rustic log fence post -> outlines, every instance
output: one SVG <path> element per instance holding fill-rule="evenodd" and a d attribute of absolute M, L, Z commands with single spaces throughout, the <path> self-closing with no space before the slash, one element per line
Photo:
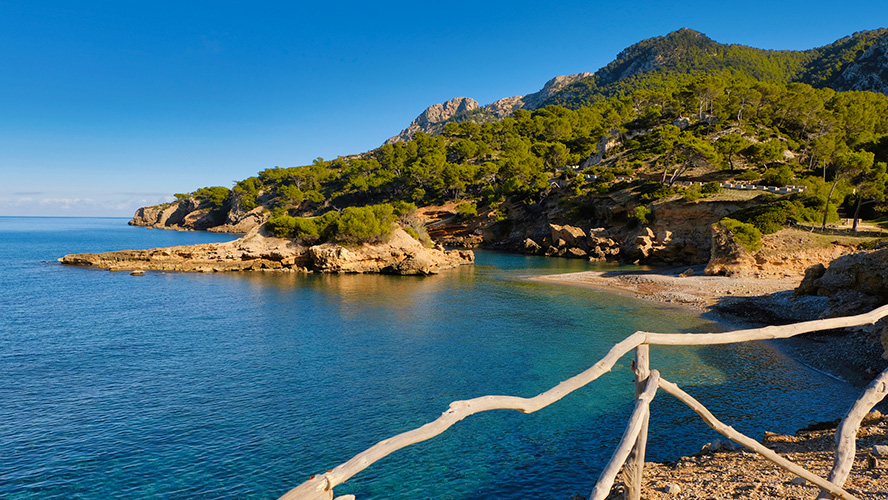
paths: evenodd
<path fill-rule="evenodd" d="M 642 424 L 649 416 L 649 405 L 658 390 L 659 373 L 654 369 L 648 378 L 646 388 L 636 400 L 634 409 L 620 442 L 607 465 L 600 475 L 590 496 L 590 500 L 604 500 L 608 495 L 617 475 L 626 462 L 632 449 L 637 441 Z"/>
<path fill-rule="evenodd" d="M 647 412 L 643 417 L 641 428 L 629 459 L 626 464 L 627 476 L 626 484 L 627 486 L 628 500 L 640 500 L 647 439 L 650 412 Z M 649 345 L 643 344 L 636 347 L 635 352 L 636 357 L 634 365 L 635 377 L 635 395 L 637 399 L 644 391 L 650 374 Z"/>
<path fill-rule="evenodd" d="M 856 452 L 856 444 L 857 434 L 863 419 L 871 409 L 888 395 L 888 368 L 868 385 L 863 394 L 853 405 L 838 427 L 835 434 L 836 446 L 836 454 L 834 458 L 834 465 L 828 477 L 830 482 L 840 487 L 845 483 L 852 468 Z M 822 490 L 817 499 L 830 499 L 834 496 L 826 490 Z"/>

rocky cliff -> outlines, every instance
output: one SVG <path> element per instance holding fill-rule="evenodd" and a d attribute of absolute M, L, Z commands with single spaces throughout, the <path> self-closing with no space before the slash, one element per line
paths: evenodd
<path fill-rule="evenodd" d="M 452 120 L 464 117 L 468 117 L 469 113 L 477 110 L 477 121 L 497 120 L 508 116 L 518 109 L 534 110 L 545 106 L 548 100 L 567 86 L 581 79 L 593 76 L 591 72 L 578 74 L 557 76 L 548 81 L 540 91 L 522 96 L 517 96 L 504 98 L 482 107 L 473 99 L 464 97 L 458 97 L 442 103 L 432 105 L 424 111 L 406 128 L 397 135 L 388 139 L 385 143 L 390 144 L 397 142 L 411 140 L 419 130 L 428 134 L 436 134 L 441 132 L 445 124 Z"/>
<path fill-rule="evenodd" d="M 440 132 L 445 124 L 454 118 L 479 108 L 479 104 L 474 99 L 463 97 L 458 97 L 445 102 L 432 105 L 425 110 L 415 119 L 411 123 L 407 128 L 403 130 L 397 135 L 388 139 L 385 143 L 389 144 L 402 141 L 409 141 L 420 131 L 430 134 L 435 134 Z"/>
<path fill-rule="evenodd" d="M 191 197 L 170 203 L 139 208 L 128 223 L 129 225 L 162 229 L 185 230 L 206 230 L 212 232 L 245 234 L 258 228 L 267 220 L 268 216 L 267 210 L 261 206 L 247 212 L 233 209 L 225 213 L 213 210 L 210 204 Z"/>
<path fill-rule="evenodd" d="M 858 250 L 855 246 L 834 241 L 825 243 L 816 239 L 816 235 L 796 229 L 788 228 L 762 237 L 762 248 L 751 254 L 735 241 L 730 233 L 720 228 L 712 228 L 712 244 L 705 274 L 723 276 L 767 278 L 802 277 L 811 267 L 839 259 Z"/>
<path fill-rule="evenodd" d="M 130 270 L 134 271 L 155 270 L 203 272 L 248 271 L 277 271 L 343 273 L 376 273 L 410 275 L 427 275 L 474 262 L 472 251 L 445 251 L 442 247 L 428 248 L 399 228 L 395 230 L 387 243 L 375 245 L 366 244 L 351 248 L 329 244 L 307 247 L 298 244 L 292 240 L 266 236 L 258 229 L 243 237 L 232 242 L 170 247 L 142 250 L 126 250 L 102 253 L 71 254 L 58 259 L 61 264 L 101 268 L 115 271 Z"/>
<path fill-rule="evenodd" d="M 888 94 L 888 38 L 883 38 L 872 45 L 858 58 L 846 64 L 840 71 L 832 85 L 837 90 L 844 91 L 848 90 L 871 91 Z"/>
<path fill-rule="evenodd" d="M 630 218 L 631 209 L 638 204 L 631 192 L 621 191 L 589 200 L 583 207 L 583 214 L 564 212 L 557 199 L 538 205 L 511 205 L 502 208 L 509 213 L 509 223 L 499 222 L 496 213 L 483 213 L 479 220 L 461 228 L 457 225 L 438 222 L 428 229 L 435 240 L 451 246 L 476 246 L 539 255 L 617 261 L 628 263 L 679 265 L 707 264 L 712 243 L 711 224 L 748 205 L 750 201 L 734 200 L 688 202 L 681 199 L 663 200 L 651 204 L 651 220 L 645 224 L 634 223 Z"/>
<path fill-rule="evenodd" d="M 483 107 L 482 111 L 496 119 L 500 119 L 510 115 L 519 109 L 534 110 L 545 106 L 545 103 L 553 96 L 569 85 L 582 79 L 592 77 L 594 73 L 585 72 L 577 74 L 557 76 L 549 80 L 540 91 L 522 96 L 507 97 L 496 101 Z"/>
<path fill-rule="evenodd" d="M 824 316 L 836 316 L 858 314 L 888 303 L 888 246 L 872 251 L 862 251 L 847 254 L 826 263 L 818 263 L 809 267 L 801 283 L 795 292 L 796 296 L 813 296 L 828 297 L 828 307 L 822 311 Z"/>

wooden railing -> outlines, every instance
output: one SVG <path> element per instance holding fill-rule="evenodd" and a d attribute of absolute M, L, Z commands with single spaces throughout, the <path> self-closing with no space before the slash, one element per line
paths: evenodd
<path fill-rule="evenodd" d="M 602 360 L 583 372 L 532 398 L 508 396 L 486 396 L 452 403 L 439 418 L 418 428 L 382 441 L 326 473 L 314 476 L 282 496 L 279 500 L 332 500 L 334 487 L 344 482 L 373 463 L 402 448 L 435 437 L 468 416 L 485 411 L 500 409 L 514 409 L 526 414 L 534 412 L 559 400 L 571 392 L 588 384 L 610 370 L 621 357 L 634 349 L 636 359 L 632 365 L 636 383 L 636 404 L 621 441 L 594 487 L 590 500 L 603 500 L 608 494 L 620 469 L 625 466 L 627 477 L 627 495 L 630 500 L 640 499 L 650 402 L 659 388 L 692 408 L 713 429 L 737 443 L 760 454 L 775 464 L 821 488 L 820 498 L 857 499 L 842 488 L 850 472 L 856 450 L 856 436 L 863 417 L 888 394 L 888 370 L 880 374 L 865 390 L 842 421 L 836 433 L 836 454 L 833 468 L 827 480 L 816 475 L 782 457 L 755 440 L 722 423 L 701 404 L 674 384 L 662 378 L 658 372 L 649 368 L 649 345 L 710 345 L 787 338 L 809 332 L 872 324 L 888 315 L 888 306 L 883 306 L 866 314 L 724 333 L 668 334 L 636 332 L 614 346 Z M 345 495 L 336 500 L 353 500 L 355 496 Z"/>

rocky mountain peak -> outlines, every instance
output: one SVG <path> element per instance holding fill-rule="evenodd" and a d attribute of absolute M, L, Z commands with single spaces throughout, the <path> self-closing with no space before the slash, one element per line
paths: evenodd
<path fill-rule="evenodd" d="M 532 110 L 544 107 L 545 101 L 569 85 L 582 79 L 592 77 L 593 73 L 584 72 L 579 74 L 557 76 L 549 80 L 540 91 L 523 96 L 517 96 L 504 98 L 496 101 L 488 105 L 484 106 L 483 110 L 492 116 L 497 119 L 511 115 L 515 110 L 520 109 Z"/>
<path fill-rule="evenodd" d="M 479 104 L 473 99 L 464 97 L 457 97 L 442 103 L 438 103 L 430 106 L 425 110 L 415 119 L 411 123 L 407 128 L 403 130 L 397 135 L 387 140 L 385 144 L 390 144 L 402 141 L 407 141 L 413 138 L 417 132 L 422 131 L 430 134 L 440 132 L 446 122 L 461 114 L 466 113 L 479 108 Z"/>
<path fill-rule="evenodd" d="M 683 28 L 663 36 L 649 38 L 635 44 L 621 51 L 615 60 L 598 72 L 603 84 L 610 83 L 629 78 L 637 74 L 647 73 L 664 66 L 668 66 L 678 61 L 694 55 L 698 50 L 707 53 L 714 53 L 719 44 L 700 32 L 687 28 Z"/>
<path fill-rule="evenodd" d="M 569 85 L 582 79 L 592 77 L 593 73 L 584 72 L 579 74 L 557 76 L 549 80 L 540 91 L 531 94 L 504 98 L 482 107 L 474 99 L 463 97 L 458 97 L 442 103 L 432 105 L 424 111 L 405 129 L 396 136 L 390 138 L 384 143 L 389 144 L 397 142 L 411 140 L 419 130 L 428 134 L 439 133 L 447 122 L 472 111 L 480 109 L 486 117 L 498 119 L 511 115 L 515 110 L 520 109 L 534 110 L 545 106 L 548 99 Z"/>

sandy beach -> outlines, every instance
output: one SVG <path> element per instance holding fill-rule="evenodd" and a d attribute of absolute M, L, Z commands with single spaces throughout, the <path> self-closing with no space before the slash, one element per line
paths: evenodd
<path fill-rule="evenodd" d="M 701 312 L 710 311 L 713 306 L 726 297 L 758 297 L 793 290 L 801 283 L 802 276 L 781 278 L 738 278 L 704 275 L 702 265 L 689 268 L 679 268 L 667 270 L 645 271 L 589 271 L 574 273 L 540 276 L 531 279 L 543 281 L 578 286 L 584 286 L 627 295 L 646 300 L 688 308 Z"/>
<path fill-rule="evenodd" d="M 628 271 L 591 271 L 535 277 L 533 280 L 574 286 L 583 286 L 685 309 L 695 312 L 722 325 L 728 330 L 757 327 L 769 324 L 784 324 L 815 319 L 824 307 L 823 297 L 792 298 L 792 292 L 802 280 L 802 276 L 775 278 L 739 278 L 704 275 L 702 265 L 692 268 Z M 797 337 L 770 342 L 787 355 L 807 366 L 860 387 L 867 385 L 886 365 L 878 335 L 867 329 L 845 329 L 838 331 L 816 332 Z"/>

